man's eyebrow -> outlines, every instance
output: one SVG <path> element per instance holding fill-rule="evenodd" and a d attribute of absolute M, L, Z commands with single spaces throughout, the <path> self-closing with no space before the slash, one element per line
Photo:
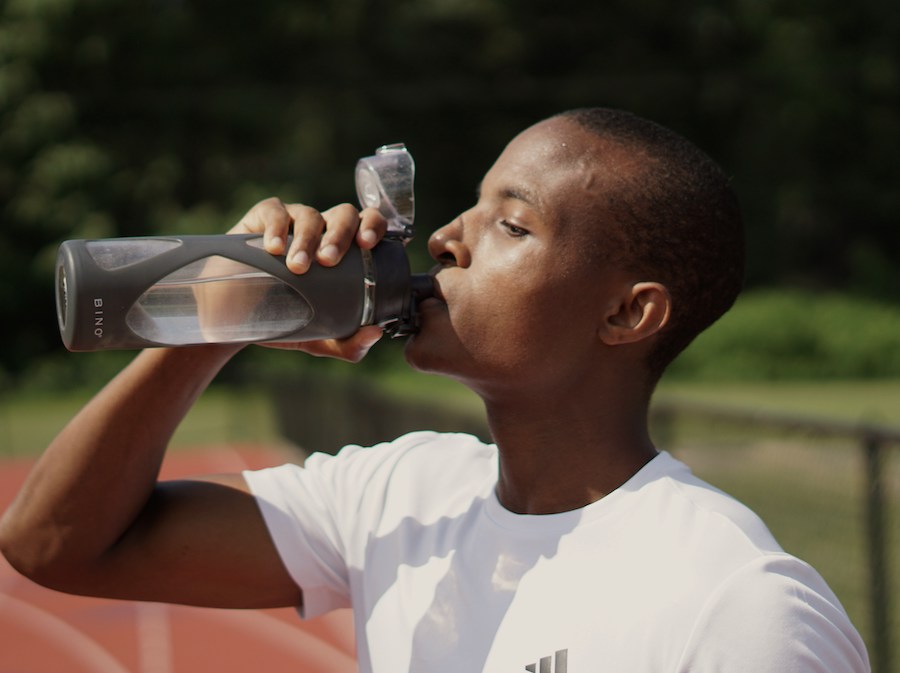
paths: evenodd
<path fill-rule="evenodd" d="M 504 200 L 510 199 L 514 200 L 518 200 L 536 209 L 540 209 L 540 202 L 536 195 L 530 190 L 526 188 L 509 186 L 500 189 L 499 194 L 500 198 Z M 479 183 L 476 188 L 476 197 L 480 199 L 482 194 L 482 183 Z"/>

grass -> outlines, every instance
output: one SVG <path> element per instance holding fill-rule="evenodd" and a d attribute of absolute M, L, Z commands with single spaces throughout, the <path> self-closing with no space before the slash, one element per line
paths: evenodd
<path fill-rule="evenodd" d="M 204 394 L 185 419 L 174 436 L 171 446 L 176 450 L 189 446 L 246 442 L 283 443 L 277 429 L 277 423 L 269 402 L 268 393 L 260 389 L 244 388 L 238 390 L 214 387 Z M 33 393 L 8 397 L 0 402 L 0 456 L 38 455 L 90 397 L 89 392 L 70 392 L 65 394 L 50 395 Z"/>
<path fill-rule="evenodd" d="M 808 382 L 802 381 L 721 383 L 670 381 L 663 380 L 657 391 L 656 399 L 711 404 L 748 410 L 791 414 L 852 422 L 876 422 L 900 427 L 900 380 L 881 380 L 822 381 Z"/>
<path fill-rule="evenodd" d="M 482 401 L 470 390 L 461 384 L 445 377 L 434 375 L 417 373 L 405 367 L 378 373 L 373 379 L 386 393 L 401 399 L 424 401 L 451 407 L 455 410 L 466 413 L 483 414 Z"/>
<path fill-rule="evenodd" d="M 660 401 L 684 401 L 757 411 L 768 411 L 851 421 L 872 421 L 900 426 L 900 380 L 873 381 L 748 383 L 720 383 L 663 382 L 656 395 Z M 279 441 L 277 426 L 266 392 L 262 389 L 249 387 L 237 388 L 213 387 L 203 395 L 180 428 L 172 444 L 176 447 L 191 444 L 236 441 Z M 72 392 L 54 395 L 29 392 L 24 395 L 9 395 L 0 401 L 0 455 L 36 454 L 47 444 L 88 399 L 89 392 Z M 473 393 L 459 384 L 441 377 L 420 375 L 401 368 L 377 374 L 377 380 L 387 393 L 402 398 L 428 401 L 473 414 L 482 414 L 481 402 Z"/>
<path fill-rule="evenodd" d="M 753 411 L 763 411 L 856 422 L 860 421 L 881 423 L 900 427 L 900 379 L 751 382 L 721 382 L 673 380 L 664 379 L 659 385 L 655 398 L 661 401 L 679 401 L 714 405 Z M 406 368 L 395 368 L 376 374 L 378 383 L 389 393 L 402 398 L 431 400 L 441 404 L 448 404 L 460 410 L 481 413 L 482 405 L 477 396 L 460 384 L 443 377 L 418 374 Z"/>

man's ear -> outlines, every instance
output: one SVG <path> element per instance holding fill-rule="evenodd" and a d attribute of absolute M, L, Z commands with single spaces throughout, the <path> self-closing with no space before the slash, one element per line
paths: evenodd
<path fill-rule="evenodd" d="M 611 346 L 638 342 L 655 334 L 668 322 L 671 311 L 671 295 L 665 286 L 657 282 L 639 282 L 627 288 L 625 293 L 620 297 L 618 302 L 611 305 L 600 328 L 600 338 L 606 344 Z"/>

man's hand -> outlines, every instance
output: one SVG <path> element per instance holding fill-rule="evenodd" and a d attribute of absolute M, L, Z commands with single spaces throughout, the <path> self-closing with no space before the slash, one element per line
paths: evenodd
<path fill-rule="evenodd" d="M 288 269 L 297 274 L 304 274 L 315 262 L 329 268 L 338 264 L 354 241 L 362 249 L 372 249 L 381 241 L 387 230 L 387 222 L 376 209 L 370 208 L 360 211 L 348 204 L 339 205 L 322 212 L 301 204 L 285 204 L 277 198 L 269 198 L 255 205 L 229 232 L 233 234 L 262 234 L 264 249 L 274 255 L 285 255 Z M 270 347 L 302 351 L 315 356 L 329 357 L 355 362 L 360 361 L 381 336 L 381 329 L 375 326 L 363 328 L 347 339 L 333 339 L 309 342 L 265 344 Z"/>

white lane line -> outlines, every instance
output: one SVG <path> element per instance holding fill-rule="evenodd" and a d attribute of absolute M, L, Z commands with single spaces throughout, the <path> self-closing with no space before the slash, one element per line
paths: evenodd
<path fill-rule="evenodd" d="M 13 616 L 14 623 L 37 633 L 45 640 L 58 646 L 86 669 L 94 673 L 131 673 L 105 648 L 97 642 L 58 617 L 25 601 L 14 598 L 7 594 L 0 593 L 0 614 L 6 612 Z"/>
<path fill-rule="evenodd" d="M 171 624 L 169 619 L 170 609 L 167 605 L 156 603 L 135 603 L 139 673 L 175 673 L 172 641 Z"/>

